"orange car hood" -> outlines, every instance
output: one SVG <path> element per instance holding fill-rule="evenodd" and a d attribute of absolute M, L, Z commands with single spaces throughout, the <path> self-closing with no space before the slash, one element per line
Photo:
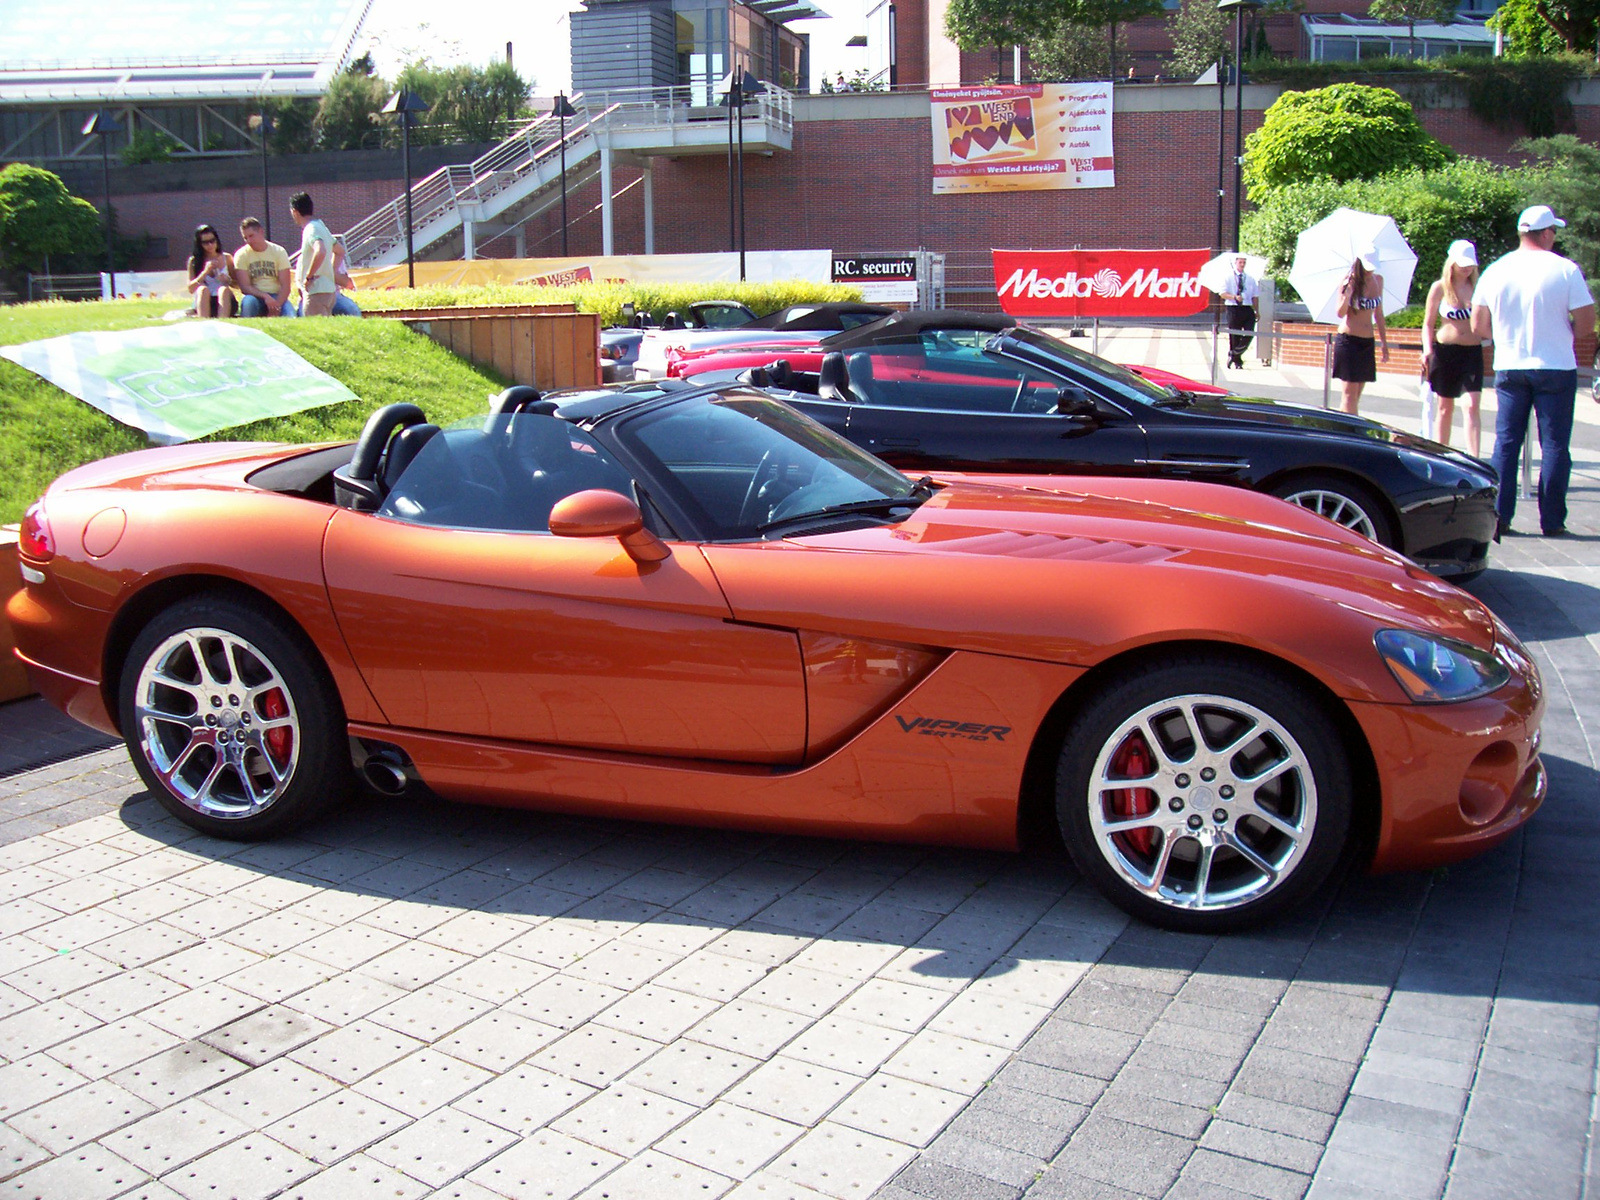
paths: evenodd
<path fill-rule="evenodd" d="M 1239 489 L 1181 482 L 1052 477 L 1010 477 L 1011 485 L 967 480 L 951 482 L 904 523 L 760 544 L 710 545 L 705 550 L 739 619 L 832 630 L 857 636 L 1086 664 L 1144 642 L 1224 636 L 1307 664 L 1338 662 L 1345 695 L 1394 698 L 1393 684 L 1371 648 L 1373 633 L 1386 626 L 1426 631 L 1489 648 L 1495 637 L 1492 616 L 1474 597 L 1413 567 L 1399 556 L 1288 503 Z M 852 569 L 856 554 L 878 559 L 874 570 Z"/>

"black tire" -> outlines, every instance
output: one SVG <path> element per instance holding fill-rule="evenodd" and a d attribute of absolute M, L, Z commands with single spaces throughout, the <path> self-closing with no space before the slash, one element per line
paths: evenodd
<path fill-rule="evenodd" d="M 1296 476 L 1277 485 L 1271 490 L 1274 495 L 1324 516 L 1387 547 L 1401 549 L 1399 538 L 1383 501 L 1364 485 L 1337 476 L 1313 474 Z"/>
<path fill-rule="evenodd" d="M 283 833 L 348 795 L 351 779 L 344 711 L 331 677 L 304 635 L 276 610 L 245 598 L 210 596 L 183 601 L 157 615 L 134 640 L 124 666 L 118 699 L 122 730 L 133 762 L 154 796 L 171 814 L 203 833 L 234 840 L 259 840 Z"/>
<path fill-rule="evenodd" d="M 1150 924 L 1186 932 L 1217 933 L 1261 924 L 1295 907 L 1321 885 L 1341 859 L 1351 828 L 1352 785 L 1343 745 L 1332 718 L 1306 691 L 1267 667 L 1222 656 L 1176 655 L 1102 687 L 1079 711 L 1064 740 L 1057 773 L 1057 814 L 1064 839 L 1077 868 L 1113 903 Z M 1107 787 L 1121 779 L 1149 782 L 1149 786 Z M 1250 782 L 1277 771 L 1256 787 Z"/>

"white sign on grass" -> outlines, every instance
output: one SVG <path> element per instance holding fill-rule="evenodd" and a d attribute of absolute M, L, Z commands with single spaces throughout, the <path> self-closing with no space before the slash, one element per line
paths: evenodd
<path fill-rule="evenodd" d="M 146 432 L 154 443 L 185 442 L 223 429 L 357 398 L 350 390 L 265 333 L 220 321 L 204 320 L 141 330 L 77 333 L 0 349 L 0 354 L 120 422 Z"/>

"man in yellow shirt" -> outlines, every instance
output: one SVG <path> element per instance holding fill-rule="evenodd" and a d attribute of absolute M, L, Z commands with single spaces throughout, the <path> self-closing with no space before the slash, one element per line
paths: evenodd
<path fill-rule="evenodd" d="M 289 291 L 292 274 L 290 258 L 282 246 L 267 240 L 261 220 L 248 216 L 240 224 L 240 232 L 245 244 L 233 257 L 235 266 L 234 285 L 242 295 L 240 315 L 244 317 L 297 316 Z"/>

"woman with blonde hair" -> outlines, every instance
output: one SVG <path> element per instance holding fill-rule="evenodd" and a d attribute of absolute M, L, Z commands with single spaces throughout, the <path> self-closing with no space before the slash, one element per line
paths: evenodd
<path fill-rule="evenodd" d="M 1381 345 L 1382 361 L 1389 360 L 1387 330 L 1382 307 L 1383 279 L 1376 271 L 1377 251 L 1369 247 L 1357 256 L 1340 290 L 1337 312 L 1339 326 L 1333 349 L 1332 377 L 1343 381 L 1341 410 L 1355 415 L 1365 384 L 1376 380 L 1377 348 Z"/>
<path fill-rule="evenodd" d="M 1449 247 L 1440 279 L 1432 284 L 1427 297 L 1422 332 L 1423 344 L 1422 371 L 1436 399 L 1434 440 L 1449 445 L 1456 400 L 1465 394 L 1464 424 L 1468 454 L 1481 457 L 1481 423 L 1480 408 L 1483 379 L 1483 339 L 1471 330 L 1472 299 L 1480 270 L 1474 244 L 1467 240 L 1457 240 Z"/>

